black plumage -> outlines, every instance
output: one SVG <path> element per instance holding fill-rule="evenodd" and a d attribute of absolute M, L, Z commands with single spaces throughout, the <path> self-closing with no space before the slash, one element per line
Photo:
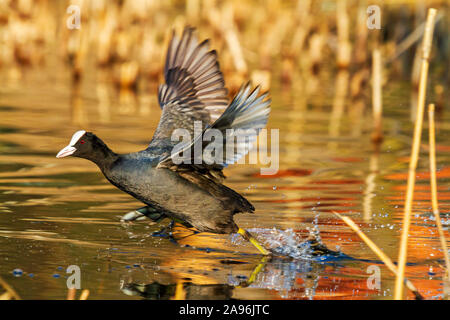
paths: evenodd
<path fill-rule="evenodd" d="M 145 150 L 128 154 L 117 154 L 108 148 L 105 143 L 92 133 L 81 131 L 75 133 L 69 145 L 58 153 L 57 157 L 64 157 L 70 155 L 87 159 L 96 163 L 108 180 L 114 185 L 147 205 L 147 211 L 153 220 L 165 216 L 194 227 L 200 231 L 219 233 L 229 233 L 238 232 L 258 246 L 249 233 L 237 227 L 232 216 L 238 213 L 250 213 L 255 210 L 252 204 L 238 193 L 222 184 L 224 177 L 222 171 L 224 167 L 235 162 L 247 153 L 259 130 L 265 127 L 270 110 L 270 99 L 257 88 L 253 90 L 249 84 L 244 85 L 230 104 L 215 50 L 210 52 L 208 39 L 199 44 L 193 28 L 185 28 L 181 40 L 174 33 L 169 44 L 164 70 L 165 84 L 160 85 L 158 97 L 162 112 L 159 124 L 149 145 Z M 179 142 L 170 140 L 176 128 L 186 129 L 192 137 L 192 141 L 181 145 L 178 155 L 182 155 L 189 163 L 175 161 L 173 149 Z M 208 146 L 220 150 L 220 161 L 212 161 L 217 159 L 217 154 L 198 158 L 194 149 L 195 142 L 200 143 L 203 152 Z M 225 139 L 230 128 L 236 136 L 246 138 L 237 141 L 231 153 L 225 150 Z M 213 129 L 220 131 L 223 135 L 223 141 L 203 142 L 202 137 Z M 197 121 L 203 134 L 194 136 L 194 126 Z"/>

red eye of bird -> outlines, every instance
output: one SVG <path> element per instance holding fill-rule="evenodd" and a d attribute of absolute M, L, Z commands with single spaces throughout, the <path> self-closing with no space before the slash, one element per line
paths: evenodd
<path fill-rule="evenodd" d="M 83 144 L 86 142 L 84 140 L 80 140 L 80 143 Z"/>

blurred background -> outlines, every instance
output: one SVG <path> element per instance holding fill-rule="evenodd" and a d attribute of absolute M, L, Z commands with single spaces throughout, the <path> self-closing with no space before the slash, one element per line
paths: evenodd
<path fill-rule="evenodd" d="M 442 220 L 448 237 L 450 205 L 450 178 L 449 53 L 450 49 L 448 1 L 328 1 L 296 0 L 238 1 L 196 0 L 186 1 L 126 0 L 120 1 L 0 0 L 0 275 L 24 298 L 64 299 L 67 295 L 65 268 L 76 263 L 82 270 L 82 288 L 90 289 L 90 298 L 114 298 L 141 297 L 153 299 L 195 298 L 282 299 L 392 299 L 393 277 L 349 229 L 332 215 L 333 210 L 352 217 L 371 238 L 395 261 L 397 254 L 418 88 L 422 37 L 428 7 L 438 9 L 431 52 L 427 102 L 436 103 L 438 190 Z M 211 39 L 211 49 L 215 49 L 231 96 L 249 79 L 270 91 L 273 101 L 268 128 L 279 129 L 280 171 L 274 176 L 260 176 L 258 165 L 242 165 L 226 168 L 226 184 L 247 197 L 257 208 L 255 216 L 236 216 L 238 223 L 264 239 L 287 246 L 300 242 L 313 229 L 319 231 L 326 246 L 372 262 L 354 261 L 324 262 L 276 260 L 262 263 L 252 248 L 232 237 L 207 234 L 189 235 L 178 227 L 178 244 L 150 235 L 161 227 L 146 223 L 120 224 L 119 217 L 141 204 L 109 185 L 94 165 L 79 159 L 55 160 L 55 154 L 79 128 L 96 132 L 116 153 L 143 150 L 150 140 L 161 113 L 157 100 L 157 86 L 164 81 L 162 72 L 167 46 L 173 30 L 180 34 L 186 25 L 196 27 L 199 40 Z M 424 133 L 418 171 L 407 275 L 428 299 L 444 297 L 442 255 L 431 212 L 428 164 L 428 141 Z M 381 58 L 381 122 L 373 111 L 373 52 Z M 381 288 L 368 288 L 366 268 L 373 263 L 382 269 Z M 238 288 L 234 285 L 250 278 L 256 267 L 260 271 L 249 286 Z"/>
<path fill-rule="evenodd" d="M 449 51 L 447 1 L 312 1 L 308 0 L 290 1 L 273 0 L 265 1 L 218 1 L 214 0 L 166 1 L 147 0 L 99 1 L 64 1 L 2 0 L 0 4 L 1 48 L 0 64 L 10 79 L 20 79 L 27 68 L 47 66 L 60 69 L 59 63 L 64 62 L 76 82 L 95 73 L 103 74 L 99 81 L 111 83 L 123 89 L 135 89 L 139 92 L 152 93 L 152 87 L 163 80 L 161 70 L 170 36 L 174 29 L 180 34 L 185 25 L 197 27 L 200 39 L 211 38 L 211 46 L 218 51 L 222 69 L 232 93 L 248 78 L 265 85 L 298 85 L 311 79 L 325 77 L 342 69 L 350 70 L 351 96 L 359 95 L 366 83 L 373 49 L 380 48 L 386 67 L 386 79 L 410 79 L 413 72 L 414 85 L 418 81 L 415 58 L 428 7 L 433 6 L 439 10 L 438 20 L 444 19 L 436 25 L 434 40 L 433 60 L 440 61 L 433 64 L 433 74 L 443 82 L 432 90 L 437 93 L 439 102 L 443 101 L 443 85 L 448 84 L 447 61 Z M 318 84 L 307 85 L 311 93 L 317 90 Z"/>

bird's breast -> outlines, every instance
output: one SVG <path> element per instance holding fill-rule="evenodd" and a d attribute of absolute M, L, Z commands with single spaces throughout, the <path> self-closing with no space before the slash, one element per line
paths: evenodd
<path fill-rule="evenodd" d="M 125 161 L 117 164 L 109 170 L 104 172 L 105 176 L 112 184 L 141 201 L 148 204 L 155 204 L 160 206 L 169 210 L 184 211 L 189 208 L 193 208 L 201 205 L 210 195 L 190 182 L 180 177 L 177 173 L 165 168 L 157 168 L 149 163 L 138 161 Z"/>

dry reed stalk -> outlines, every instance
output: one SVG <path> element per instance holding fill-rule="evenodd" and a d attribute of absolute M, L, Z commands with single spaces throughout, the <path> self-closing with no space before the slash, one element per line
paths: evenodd
<path fill-rule="evenodd" d="M 304 44 L 311 27 L 312 21 L 310 17 L 311 9 L 311 0 L 298 0 L 295 15 L 295 20 L 297 23 L 298 27 L 295 29 L 290 48 L 292 56 L 296 57 L 300 57 L 300 53 L 302 52 Z"/>
<path fill-rule="evenodd" d="M 377 174 L 379 170 L 379 154 L 377 150 L 370 156 L 370 172 L 365 179 L 365 183 L 366 187 L 363 193 L 364 197 L 363 198 L 363 218 L 365 222 L 370 222 L 372 218 L 372 200 L 375 196 L 374 191 L 376 187 L 376 183 L 375 182 Z"/>
<path fill-rule="evenodd" d="M 87 300 L 90 293 L 91 292 L 87 289 L 84 289 L 81 293 L 79 300 Z"/>
<path fill-rule="evenodd" d="M 223 10 L 223 24 L 221 27 L 221 31 L 223 34 L 228 47 L 231 54 L 236 71 L 241 74 L 246 74 L 248 69 L 244 57 L 238 35 L 238 31 L 234 22 L 234 15 L 232 3 L 228 3 Z"/>
<path fill-rule="evenodd" d="M 338 68 L 342 68 L 346 69 L 350 65 L 351 55 L 351 45 L 349 39 L 349 18 L 347 10 L 347 0 L 339 0 L 337 3 L 336 18 L 338 43 L 337 54 L 337 62 Z"/>
<path fill-rule="evenodd" d="M 434 214 L 444 256 L 445 263 L 446 269 L 446 276 L 448 281 L 450 281 L 450 277 L 449 273 L 450 269 L 450 261 L 445 237 L 440 218 L 440 214 L 438 206 L 437 185 L 436 171 L 435 142 L 435 130 L 434 111 L 435 107 L 434 104 L 429 104 L 428 108 L 429 130 L 429 152 L 430 170 L 430 174 L 431 194 L 433 214 Z"/>
<path fill-rule="evenodd" d="M 67 297 L 66 300 L 75 300 L 76 296 L 76 289 L 74 288 L 69 288 L 67 293 Z"/>
<path fill-rule="evenodd" d="M 387 59 L 386 63 L 390 63 L 398 57 L 405 52 L 415 43 L 423 36 L 424 31 L 425 27 L 425 23 L 422 23 L 409 35 L 396 46 L 394 54 L 388 59 Z M 436 16 L 435 23 L 436 24 L 444 15 L 440 13 Z"/>
<path fill-rule="evenodd" d="M 320 33 L 316 33 L 312 35 L 309 41 L 309 50 L 308 54 L 309 56 L 310 72 L 315 75 L 318 75 L 320 70 L 320 64 L 323 63 L 323 57 L 324 45 L 326 44 L 326 40 L 323 33 L 321 31 Z"/>
<path fill-rule="evenodd" d="M 2 294 L 1 297 L 2 297 L 1 300 L 11 300 L 9 299 L 21 300 L 20 296 L 17 293 L 1 276 L 0 279 L 0 287 L 3 287 L 6 291 L 6 293 Z"/>
<path fill-rule="evenodd" d="M 372 103 L 373 109 L 374 127 L 374 131 L 372 135 L 372 139 L 373 143 L 378 144 L 382 141 L 383 137 L 382 132 L 382 71 L 381 52 L 378 48 L 373 51 L 372 70 Z"/>
<path fill-rule="evenodd" d="M 346 101 L 349 83 L 349 72 L 345 69 L 341 69 L 338 73 L 336 77 L 336 82 L 335 95 L 333 99 L 333 104 L 332 111 L 330 115 L 329 127 L 328 129 L 330 137 L 335 138 L 339 137 L 340 131 L 341 120 L 345 110 Z M 328 146 L 332 149 L 337 147 L 337 141 L 331 141 Z"/>
<path fill-rule="evenodd" d="M 447 273 L 444 279 L 444 299 L 449 300 L 450 300 L 450 275 L 448 270 Z"/>
<path fill-rule="evenodd" d="M 428 12 L 427 20 L 425 29 L 425 33 L 422 46 L 422 57 L 421 74 L 419 86 L 418 104 L 414 132 L 413 143 L 409 168 L 407 186 L 407 192 L 405 202 L 403 221 L 403 228 L 400 245 L 398 261 L 398 272 L 395 284 L 395 291 L 394 298 L 399 301 L 403 296 L 403 286 L 405 267 L 407 256 L 408 237 L 411 219 L 411 213 L 414 189 L 415 181 L 415 172 L 418 160 L 422 128 L 425 100 L 427 82 L 427 78 L 429 62 L 434 25 L 434 21 L 436 14 L 436 9 L 430 8 Z"/>
<path fill-rule="evenodd" d="M 367 61 L 367 55 L 368 51 L 367 48 L 368 34 L 369 30 L 366 25 L 367 21 L 367 1 L 363 0 L 358 1 L 357 16 L 356 26 L 358 31 L 356 35 L 355 43 L 354 56 L 354 63 L 359 66 L 363 67 Z"/>
<path fill-rule="evenodd" d="M 333 210 L 333 213 L 345 222 L 368 246 L 382 261 L 394 275 L 398 276 L 398 272 L 397 268 L 389 257 L 369 238 L 360 229 L 354 222 L 353 220 L 348 217 L 343 216 Z M 406 278 L 404 283 L 408 289 L 410 289 L 418 300 L 424 300 L 423 296 L 419 293 L 416 287 Z"/>

